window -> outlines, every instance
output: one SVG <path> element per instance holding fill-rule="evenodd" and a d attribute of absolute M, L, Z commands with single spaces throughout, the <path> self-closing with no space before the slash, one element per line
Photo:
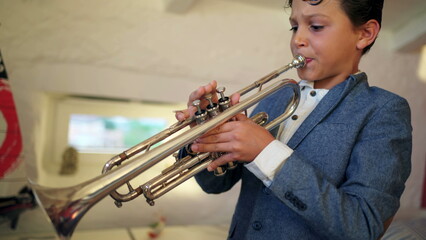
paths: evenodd
<path fill-rule="evenodd" d="M 57 100 L 53 106 L 55 115 L 53 118 L 53 126 L 51 134 L 52 143 L 47 147 L 46 156 L 56 164 L 60 164 L 62 160 L 62 154 L 68 147 L 73 146 L 78 150 L 80 163 L 102 163 L 102 165 L 112 157 L 139 143 L 176 122 L 174 115 L 173 110 L 185 108 L 185 105 L 180 104 L 147 103 L 124 101 L 120 101 L 96 99 L 76 97 L 65 97 Z"/>
<path fill-rule="evenodd" d="M 68 145 L 72 146 L 82 153 L 114 153 L 125 150 L 139 143 L 142 139 L 146 139 L 156 134 L 166 128 L 168 123 L 165 118 L 148 118 L 144 117 L 136 118 L 130 118 L 122 116 L 116 116 L 106 117 L 97 115 L 75 114 L 71 114 L 69 122 L 68 135 Z"/>

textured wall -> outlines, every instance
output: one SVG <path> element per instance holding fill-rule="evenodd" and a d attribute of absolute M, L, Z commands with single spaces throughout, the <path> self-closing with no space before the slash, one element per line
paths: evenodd
<path fill-rule="evenodd" d="M 288 62 L 291 58 L 288 43 L 290 37 L 288 16 L 282 8 L 273 9 L 257 7 L 229 1 L 200 1 L 185 14 L 176 14 L 164 11 L 160 1 L 134 1 L 130 0 L 114 1 L 60 1 L 44 0 L 16 1 L 0 0 L 0 44 L 14 93 L 22 128 L 28 175 L 34 178 L 38 175 L 50 174 L 49 169 L 42 168 L 43 148 L 49 138 L 45 129 L 50 125 L 45 119 L 50 101 L 45 94 L 74 94 L 139 100 L 173 102 L 185 102 L 187 94 L 198 86 L 214 79 L 234 91 Z M 412 109 L 414 133 L 413 170 L 403 197 L 402 208 L 418 208 L 424 165 L 426 134 L 425 122 L 426 116 L 426 86 L 416 75 L 420 57 L 419 51 L 404 53 L 393 52 L 388 46 L 393 37 L 383 31 L 377 44 L 362 62 L 361 69 L 369 73 L 371 83 L 392 91 L 408 99 Z M 171 203 L 168 207 L 147 210 L 147 206 L 140 200 L 121 210 L 109 209 L 111 201 L 102 201 L 82 222 L 82 228 L 138 225 L 148 223 L 155 212 L 166 211 L 174 224 L 191 223 L 228 223 L 238 189 L 226 195 L 213 197 L 201 195 L 191 203 L 183 203 L 181 198 L 164 200 Z M 48 228 L 42 223 L 38 222 L 22 226 L 25 230 Z M 194 202 L 200 206 L 200 211 L 189 218 L 187 212 L 194 206 Z M 24 222 L 29 223 L 42 213 L 36 212 L 24 217 Z M 2 192 L 13 193 L 15 185 L 1 185 Z M 25 173 L 21 170 L 17 175 L 24 178 Z M 173 213 L 167 212 L 175 206 L 177 210 Z M 293 72 L 286 77 L 297 77 Z"/>

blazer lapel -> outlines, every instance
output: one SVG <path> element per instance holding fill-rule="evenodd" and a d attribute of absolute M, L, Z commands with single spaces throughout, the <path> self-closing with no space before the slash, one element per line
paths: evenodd
<path fill-rule="evenodd" d="M 363 73 L 361 73 L 356 75 L 352 75 L 345 81 L 339 84 L 333 88 L 328 92 L 317 106 L 312 112 L 305 120 L 302 124 L 294 134 L 287 144 L 290 148 L 295 149 L 308 134 L 337 106 L 357 83 L 360 78 L 365 78 L 366 80 L 366 75 Z"/>
<path fill-rule="evenodd" d="M 272 120 L 283 114 L 285 110 L 289 103 L 290 103 L 292 94 L 292 90 L 289 88 L 284 87 L 272 95 L 268 97 L 265 101 L 260 103 L 261 104 L 263 105 L 258 108 L 256 108 L 252 115 L 253 115 L 258 112 L 259 108 L 260 109 L 265 112 L 268 113 L 268 123 Z M 279 129 L 279 124 L 278 126 L 270 130 L 270 132 L 275 138 L 277 134 Z"/>

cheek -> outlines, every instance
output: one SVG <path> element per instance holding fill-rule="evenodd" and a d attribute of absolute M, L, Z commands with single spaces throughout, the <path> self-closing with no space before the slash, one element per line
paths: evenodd
<path fill-rule="evenodd" d="M 336 46 L 336 42 L 324 37 L 316 37 L 318 38 L 314 38 L 310 41 L 311 47 L 317 56 L 326 56 L 330 54 Z"/>
<path fill-rule="evenodd" d="M 294 45 L 294 40 L 292 36 L 289 43 L 289 45 L 292 53 L 294 56 L 296 52 L 296 48 L 297 50 L 295 43 Z"/>
<path fill-rule="evenodd" d="M 343 30 L 339 32 L 334 35 L 335 37 L 330 41 L 334 42 L 335 48 L 334 46 L 334 51 L 337 51 L 343 54 L 347 54 L 355 49 L 356 49 L 357 40 L 357 36 L 354 32 L 350 31 L 343 31 L 346 29 L 341 29 Z"/>

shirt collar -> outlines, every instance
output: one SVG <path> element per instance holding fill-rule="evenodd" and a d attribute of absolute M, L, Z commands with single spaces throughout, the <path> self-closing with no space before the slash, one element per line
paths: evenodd
<path fill-rule="evenodd" d="M 305 80 L 301 80 L 299 83 L 299 85 L 301 89 L 309 90 L 316 90 L 314 91 L 318 94 L 316 95 L 318 99 L 322 99 L 329 91 L 329 89 L 314 89 L 314 82 Z"/>
<path fill-rule="evenodd" d="M 313 89 L 314 87 L 314 82 L 303 80 L 302 79 L 299 83 L 299 85 L 302 89 L 302 87 Z"/>
<path fill-rule="evenodd" d="M 312 81 L 302 80 L 299 82 L 299 86 L 302 88 L 303 87 L 307 88 L 314 89 L 314 82 Z M 365 74 L 363 71 L 359 70 L 357 72 L 351 75 L 352 76 L 357 77 L 362 75 Z M 324 90 L 328 91 L 328 89 L 315 89 L 318 90 Z"/>

